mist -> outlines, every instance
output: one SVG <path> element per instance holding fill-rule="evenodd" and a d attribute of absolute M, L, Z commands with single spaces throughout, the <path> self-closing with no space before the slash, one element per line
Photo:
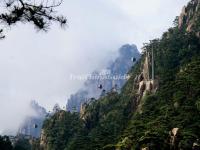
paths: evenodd
<path fill-rule="evenodd" d="M 183 6 L 189 0 L 147 0 L 129 0 L 125 1 L 117 0 L 65 0 L 62 6 L 58 8 L 59 13 L 65 15 L 68 20 L 67 27 L 64 29 L 59 28 L 55 23 L 47 33 L 40 31 L 34 30 L 34 27 L 30 25 L 18 24 L 10 28 L 6 28 L 6 39 L 0 41 L 0 107 L 0 134 L 14 134 L 27 115 L 34 115 L 34 113 L 30 108 L 30 101 L 34 99 L 41 105 L 47 108 L 47 110 L 51 110 L 54 104 L 58 102 L 61 106 L 65 105 L 70 94 L 73 93 L 82 86 L 83 81 L 70 80 L 70 74 L 87 74 L 99 68 L 104 68 L 111 58 L 117 55 L 118 48 L 127 43 L 137 45 L 140 49 L 144 43 L 153 38 L 157 38 L 161 36 L 162 32 L 171 26 L 174 19 L 180 12 Z"/>

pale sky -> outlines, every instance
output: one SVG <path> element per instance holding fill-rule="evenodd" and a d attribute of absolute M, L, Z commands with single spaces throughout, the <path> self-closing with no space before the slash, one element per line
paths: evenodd
<path fill-rule="evenodd" d="M 127 43 L 134 44 L 141 48 L 143 43 L 147 42 L 153 38 L 159 38 L 163 32 L 172 25 L 175 16 L 179 15 L 183 6 L 187 4 L 188 0 L 64 0 L 63 5 L 57 10 L 62 14 L 66 16 L 68 20 L 68 27 L 64 30 L 60 29 L 58 25 L 53 25 L 51 29 L 48 33 L 38 32 L 30 25 L 19 24 L 6 31 L 7 39 L 0 41 L 0 107 L 0 133 L 4 131 L 8 132 L 15 131 L 26 115 L 32 114 L 28 105 L 30 101 L 34 99 L 43 106 L 49 109 L 57 102 L 64 107 L 69 95 L 77 90 L 81 86 L 82 82 L 69 80 L 70 74 L 82 74 L 91 72 L 95 69 L 99 68 L 103 68 L 120 46 Z"/>

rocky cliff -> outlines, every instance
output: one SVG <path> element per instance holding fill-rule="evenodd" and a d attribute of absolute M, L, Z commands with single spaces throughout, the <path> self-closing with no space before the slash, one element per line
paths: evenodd
<path fill-rule="evenodd" d="M 101 96 L 105 95 L 108 91 L 115 90 L 120 91 L 120 90 L 123 86 L 125 84 L 126 80 L 125 76 L 126 76 L 128 72 L 135 63 L 140 57 L 140 53 L 135 45 L 131 45 L 128 44 L 124 45 L 119 49 L 119 53 L 117 58 L 112 62 L 108 64 L 108 66 L 104 69 L 100 71 L 94 71 L 91 76 L 94 77 L 100 77 L 100 79 L 94 79 L 96 80 L 90 79 L 86 80 L 83 87 L 76 93 L 71 95 L 67 103 L 67 110 L 70 111 L 80 111 L 81 105 L 91 99 L 97 99 Z M 100 89 L 99 86 L 103 86 Z M 117 78 L 117 77 L 122 77 L 118 79 Z"/>
<path fill-rule="evenodd" d="M 200 1 L 198 0 L 193 0 L 189 2 L 188 5 L 183 7 L 181 14 L 178 19 L 178 25 L 179 29 L 184 29 L 188 32 L 196 32 L 196 34 L 199 38 L 200 36 L 200 30 L 199 25 L 200 15 L 199 10 L 200 12 Z"/>
<path fill-rule="evenodd" d="M 171 28 L 159 39 L 155 39 L 144 46 L 142 56 L 132 68 L 129 73 L 130 77 L 121 90 L 121 92 L 111 91 L 104 96 L 85 105 L 81 115 L 76 112 L 72 113 L 63 111 L 57 113 L 45 122 L 44 127 L 45 146 L 52 150 L 63 149 L 72 150 L 82 149 L 85 150 L 139 150 L 199 150 L 200 148 L 200 67 L 200 40 L 197 35 L 199 26 L 200 19 L 194 21 L 194 30 L 187 30 L 189 24 L 200 12 L 198 5 L 199 1 L 192 0 L 184 9 L 179 19 L 179 24 Z M 60 117 L 60 114 L 64 114 L 65 117 Z"/>

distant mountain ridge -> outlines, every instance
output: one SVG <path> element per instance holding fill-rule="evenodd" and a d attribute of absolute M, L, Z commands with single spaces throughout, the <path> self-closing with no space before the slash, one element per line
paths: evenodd
<path fill-rule="evenodd" d="M 19 129 L 18 134 L 20 135 L 24 135 L 33 137 L 37 138 L 40 136 L 43 123 L 43 122 L 47 116 L 51 116 L 62 108 L 57 104 L 56 103 L 51 113 L 48 113 L 44 107 L 40 106 L 37 102 L 37 101 L 33 100 L 30 104 L 32 108 L 36 115 L 27 117 L 24 122 Z M 107 73 L 105 72 L 109 70 L 111 75 L 123 75 L 127 73 L 130 69 L 134 63 L 131 60 L 132 56 L 133 57 L 139 60 L 140 54 L 135 45 L 131 45 L 127 44 L 122 46 L 119 50 L 119 56 L 111 63 L 108 66 L 105 70 L 99 71 L 95 71 L 91 74 L 94 75 L 99 75 L 103 73 Z M 101 94 L 102 90 L 99 90 L 97 86 L 101 83 L 104 87 L 103 88 L 108 91 L 112 88 L 113 82 L 114 81 L 108 80 L 104 81 L 105 84 L 99 81 L 91 80 L 87 80 L 84 84 L 84 88 L 80 89 L 77 93 L 71 95 L 70 99 L 68 101 L 67 110 L 72 111 L 74 111 L 74 106 L 76 106 L 76 111 L 79 111 L 82 103 L 86 101 L 88 98 L 92 98 L 93 97 L 98 98 Z M 118 80 L 115 84 L 119 84 L 118 85 L 120 89 L 124 84 L 126 80 Z"/>
<path fill-rule="evenodd" d="M 35 115 L 33 116 L 28 116 L 25 120 L 24 122 L 21 126 L 18 132 L 18 134 L 25 135 L 37 138 L 40 136 L 41 130 L 43 123 L 43 122 L 48 114 L 46 110 L 46 109 L 41 106 L 35 101 L 31 101 L 30 106 L 31 104 L 31 107 L 35 113 Z"/>
<path fill-rule="evenodd" d="M 127 80 L 123 78 L 128 72 L 135 63 L 132 60 L 133 57 L 136 61 L 140 58 L 140 54 L 136 46 L 136 45 L 125 44 L 118 50 L 119 54 L 117 58 L 112 62 L 108 64 L 108 65 L 105 69 L 98 71 L 94 71 L 91 76 L 100 77 L 104 78 L 109 76 L 111 78 L 92 80 L 89 79 L 85 81 L 84 85 L 85 86 L 78 90 L 75 94 L 72 94 L 68 100 L 67 105 L 66 107 L 68 111 L 80 111 L 81 104 L 88 100 L 88 99 L 93 98 L 97 99 L 105 92 L 109 91 L 113 88 L 118 88 L 116 89 L 120 91 L 120 90 Z M 112 79 L 112 77 L 122 77 L 122 79 Z M 102 85 L 102 89 L 97 88 L 100 85 Z"/>
<path fill-rule="evenodd" d="M 174 26 L 170 28 L 163 34 L 161 38 L 152 40 L 144 46 L 141 58 L 129 72 L 130 77 L 119 94 L 115 92 L 111 92 L 105 96 L 97 100 L 90 103 L 86 103 L 80 113 L 72 113 L 65 111 L 60 111 L 44 122 L 43 131 L 41 135 L 39 148 L 46 150 L 79 150 L 77 149 L 86 150 L 200 150 L 200 71 L 200 0 L 192 0 L 184 7 L 180 16 L 176 18 Z"/>

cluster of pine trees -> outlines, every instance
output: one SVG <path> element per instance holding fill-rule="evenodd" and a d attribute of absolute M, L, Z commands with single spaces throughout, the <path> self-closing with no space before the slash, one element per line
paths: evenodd
<path fill-rule="evenodd" d="M 188 23 L 186 23 L 180 28 L 175 19 L 175 26 L 171 28 L 159 39 L 155 39 L 143 47 L 146 51 L 151 52 L 154 47 L 155 69 L 155 77 L 159 82 L 159 87 L 156 93 L 148 93 L 140 100 L 141 110 L 137 112 L 138 106 L 136 102 L 137 96 L 137 89 L 134 89 L 134 78 L 141 73 L 145 55 L 145 52 L 142 57 L 130 71 L 131 77 L 123 88 L 120 94 L 113 92 L 86 106 L 84 114 L 81 117 L 79 113 L 72 113 L 64 111 L 58 112 L 44 122 L 42 140 L 35 141 L 32 148 L 28 147 L 27 149 L 40 150 L 98 150 L 102 149 L 107 150 L 139 150 L 143 148 L 147 148 L 151 150 L 189 150 L 200 149 L 200 91 L 200 38 L 198 35 L 200 24 L 200 11 L 198 8 L 195 12 L 196 18 L 193 23 L 193 31 L 187 32 Z M 0 139 L 1 146 L 9 146 L 10 144 L 8 137 L 4 137 Z M 172 144 L 170 132 L 175 128 L 179 130 Z"/>
<path fill-rule="evenodd" d="M 135 103 L 137 91 L 133 89 L 134 78 L 141 72 L 145 54 L 142 57 L 132 69 L 130 72 L 131 77 L 122 90 L 121 94 L 111 93 L 107 96 L 100 99 L 87 106 L 86 105 L 85 118 L 81 120 L 78 113 L 61 112 L 66 117 L 59 118 L 60 113 L 59 113 L 45 121 L 44 128 L 47 140 L 46 146 L 47 146 L 49 150 L 61 149 L 70 150 L 82 149 L 87 150 L 100 149 L 113 150 L 117 149 L 126 150 L 135 150 L 147 147 L 153 150 L 157 149 L 162 150 L 177 149 L 190 150 L 194 149 L 194 143 L 198 147 L 200 135 L 200 60 L 200 41 L 195 29 L 193 32 L 186 32 L 186 25 L 180 29 L 175 21 L 175 26 L 171 28 L 163 34 L 162 38 L 153 40 L 149 44 L 145 45 L 144 50 L 151 52 L 153 46 L 154 49 L 155 65 L 155 76 L 159 81 L 159 88 L 155 94 L 148 93 L 142 100 L 142 105 L 141 112 L 137 112 L 137 107 Z M 174 128 L 178 128 L 179 130 L 175 143 L 172 145 L 169 132 Z M 196 20 L 196 24 L 200 24 L 200 20 Z"/>

